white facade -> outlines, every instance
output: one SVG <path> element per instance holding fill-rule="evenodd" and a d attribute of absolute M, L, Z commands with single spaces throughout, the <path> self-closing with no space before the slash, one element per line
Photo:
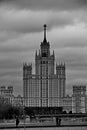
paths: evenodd
<path fill-rule="evenodd" d="M 72 97 L 68 96 L 65 97 L 61 98 L 60 98 L 59 102 L 59 106 L 62 107 L 63 107 L 63 111 L 66 111 L 68 114 L 71 110 L 72 112 Z"/>
<path fill-rule="evenodd" d="M 12 104 L 11 105 L 15 107 L 23 107 L 23 96 L 22 98 L 19 94 L 17 97 L 13 96 L 12 99 Z"/>
<path fill-rule="evenodd" d="M 44 38 L 43 42 L 41 42 L 39 53 L 38 54 L 36 50 L 35 59 L 35 75 L 32 74 L 32 65 L 27 65 L 26 62 L 23 66 L 23 95 L 25 100 L 25 104 L 26 106 L 30 106 L 49 107 L 58 106 L 59 98 L 60 97 L 65 97 L 65 64 L 56 65 L 56 73 L 54 73 L 55 71 L 55 55 L 53 50 L 53 54 L 50 54 L 50 44 L 46 39 L 46 25 L 44 25 Z"/>
<path fill-rule="evenodd" d="M 1 86 L 0 89 L 0 93 L 2 100 L 3 98 L 3 103 L 7 104 L 11 104 L 12 103 L 13 91 L 13 86 L 7 86 L 9 87 Z"/>
<path fill-rule="evenodd" d="M 85 107 L 86 109 L 85 105 L 86 101 L 85 103 L 86 93 L 86 86 L 73 86 L 73 90 L 72 103 L 72 112 L 75 113 L 85 113 L 86 111 L 86 110 Z"/>

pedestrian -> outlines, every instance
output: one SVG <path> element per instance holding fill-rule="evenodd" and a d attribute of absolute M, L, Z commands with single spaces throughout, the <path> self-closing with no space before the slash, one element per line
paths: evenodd
<path fill-rule="evenodd" d="M 59 127 L 61 124 L 61 119 L 59 119 Z"/>
<path fill-rule="evenodd" d="M 57 116 L 56 118 L 56 124 L 58 127 L 59 124 L 59 120 Z"/>
<path fill-rule="evenodd" d="M 18 127 L 19 123 L 19 119 L 20 118 L 16 117 L 16 127 Z"/>

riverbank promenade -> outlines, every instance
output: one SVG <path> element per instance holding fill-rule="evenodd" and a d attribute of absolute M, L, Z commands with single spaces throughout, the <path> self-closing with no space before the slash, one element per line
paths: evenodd
<path fill-rule="evenodd" d="M 17 129 L 15 126 L 6 126 L 0 127 L 1 130 L 87 130 L 87 125 L 75 125 L 77 126 L 74 125 L 70 125 L 72 126 L 68 125 L 64 125 L 58 126 L 54 125 L 46 126 L 32 126 L 28 125 L 24 127 L 22 124 L 21 127 L 20 125 Z"/>
<path fill-rule="evenodd" d="M 83 122 L 82 123 L 80 122 L 75 121 L 77 120 L 73 121 L 62 121 L 60 126 L 57 126 L 55 120 L 54 121 L 50 121 L 38 122 L 34 121 L 30 122 L 31 121 L 25 121 L 27 122 L 20 121 L 18 128 L 16 127 L 15 120 L 12 120 L 8 122 L 7 121 L 0 123 L 0 130 L 4 129 L 5 130 L 25 130 L 23 129 L 30 130 L 87 130 L 87 122 Z"/>

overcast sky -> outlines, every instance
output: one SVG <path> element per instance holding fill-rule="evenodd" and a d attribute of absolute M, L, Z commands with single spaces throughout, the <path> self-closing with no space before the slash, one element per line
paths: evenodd
<path fill-rule="evenodd" d="M 0 0 L 0 86 L 5 85 L 7 86 L 10 85 L 14 86 L 14 91 L 15 95 L 22 94 L 23 88 L 22 83 L 23 76 L 22 78 L 23 68 L 23 62 L 28 62 L 28 63 L 32 62 L 33 66 L 33 73 L 34 71 L 34 67 L 35 53 L 36 49 L 39 50 L 41 41 L 43 40 L 43 25 L 47 23 L 47 39 L 50 43 L 51 47 L 51 50 L 54 50 L 55 52 L 56 59 L 57 63 L 61 62 L 61 61 L 66 63 L 66 78 L 67 94 L 71 94 L 72 90 L 72 85 L 76 84 L 87 85 L 87 0 Z"/>

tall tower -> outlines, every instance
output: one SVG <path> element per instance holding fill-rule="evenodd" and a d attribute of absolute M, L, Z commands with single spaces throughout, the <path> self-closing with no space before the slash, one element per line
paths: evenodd
<path fill-rule="evenodd" d="M 44 37 L 43 42 L 41 42 L 39 53 L 38 56 L 36 51 L 36 55 L 35 58 L 35 63 L 36 67 L 35 65 L 36 71 L 35 71 L 37 76 L 38 74 L 40 77 L 40 100 L 41 106 L 48 106 L 48 91 L 49 87 L 48 89 L 49 84 L 49 80 L 48 80 L 50 75 L 54 74 L 54 63 L 55 59 L 54 52 L 51 56 L 50 53 L 50 45 L 46 38 L 46 25 L 44 25 Z"/>
<path fill-rule="evenodd" d="M 57 82 L 58 84 L 58 94 L 60 98 L 65 97 L 65 82 L 66 78 L 65 71 L 65 64 L 64 64 L 60 63 L 62 64 L 56 65 L 56 72 L 58 80 Z"/>
<path fill-rule="evenodd" d="M 31 79 L 32 81 L 32 66 L 33 65 L 29 64 L 24 63 L 23 66 L 23 91 L 24 103 L 27 107 L 28 106 L 28 102 L 29 98 L 30 97 L 32 93 L 31 92 L 32 88 L 30 87 L 32 87 L 31 83 L 32 85 Z"/>
<path fill-rule="evenodd" d="M 30 106 L 37 107 L 35 106 L 42 107 L 57 107 L 58 105 L 58 98 L 60 97 L 64 97 L 65 95 L 65 65 L 57 65 L 56 68 L 56 74 L 55 71 L 55 57 L 54 50 L 52 54 L 51 55 L 50 48 L 50 43 L 47 41 L 46 34 L 47 27 L 45 23 L 44 28 L 44 37 L 42 43 L 41 41 L 39 52 L 36 51 L 35 56 L 35 74 L 32 74 L 32 66 L 30 65 L 24 64 L 23 69 L 23 88 L 25 103 L 26 106 Z"/>

